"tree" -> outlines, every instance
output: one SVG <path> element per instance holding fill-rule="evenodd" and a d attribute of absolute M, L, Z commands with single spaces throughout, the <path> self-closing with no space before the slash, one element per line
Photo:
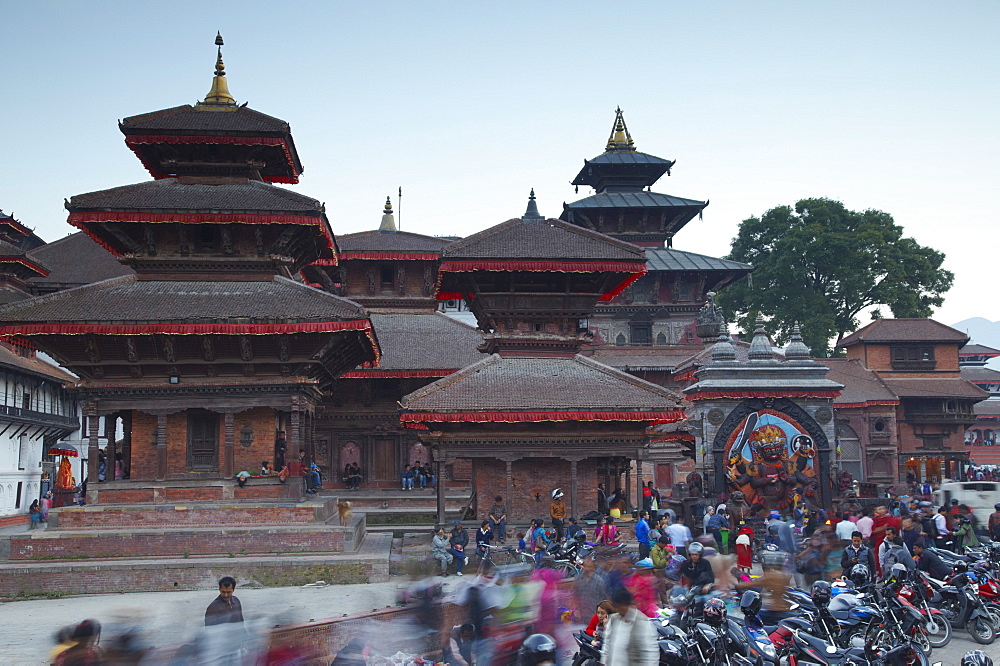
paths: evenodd
<path fill-rule="evenodd" d="M 833 337 L 838 341 L 859 327 L 858 315 L 872 307 L 872 319 L 880 318 L 885 306 L 897 317 L 926 317 L 943 302 L 943 295 L 953 284 L 953 273 L 942 268 L 944 254 L 903 236 L 903 230 L 888 213 L 876 210 L 850 211 L 840 202 L 824 198 L 800 200 L 794 207 L 781 206 L 743 221 L 727 258 L 754 265 L 752 280 L 743 280 L 726 288 L 717 299 L 730 321 L 737 321 L 745 331 L 753 331 L 753 319 L 759 314 L 771 319 L 770 328 L 780 342 L 786 341 L 795 322 L 800 322 L 803 338 L 817 356 L 829 356 Z"/>

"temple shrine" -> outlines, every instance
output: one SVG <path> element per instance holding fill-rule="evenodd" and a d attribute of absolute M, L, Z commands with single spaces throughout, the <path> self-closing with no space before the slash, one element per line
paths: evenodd
<path fill-rule="evenodd" d="M 258 469 L 262 461 L 293 462 L 301 448 L 313 455 L 315 414 L 324 393 L 341 373 L 366 362 L 377 364 L 381 353 L 367 313 L 361 305 L 296 280 L 300 270 L 316 262 L 336 267 L 337 246 L 321 202 L 273 184 L 297 182 L 302 169 L 287 123 L 236 103 L 229 91 L 220 46 L 211 89 L 203 101 L 126 118 L 119 124 L 126 142 L 153 177 L 151 181 L 73 196 L 66 204 L 70 222 L 131 270 L 126 275 L 9 304 L 3 309 L 0 335 L 30 343 L 79 376 L 90 458 L 97 461 L 100 418 L 123 423 L 124 439 L 108 456 L 123 455 L 130 484 L 97 484 L 97 465 L 89 465 L 91 502 L 141 501 L 140 482 L 229 478 L 241 468 Z"/>

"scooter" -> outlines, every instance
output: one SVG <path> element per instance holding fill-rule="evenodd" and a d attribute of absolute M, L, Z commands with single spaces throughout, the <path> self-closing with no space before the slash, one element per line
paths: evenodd
<path fill-rule="evenodd" d="M 601 651 L 597 644 L 595 646 L 596 639 L 588 635 L 583 631 L 579 631 L 573 635 L 578 647 L 577 653 L 573 656 L 572 666 L 598 666 L 601 661 Z"/>
<path fill-rule="evenodd" d="M 978 591 L 965 574 L 960 574 L 952 579 L 951 584 L 943 584 L 928 577 L 924 578 L 936 593 L 934 601 L 940 599 L 939 606 L 953 627 L 964 627 L 974 640 L 985 645 L 992 644 L 997 634 L 991 616 L 984 606 L 983 600 L 978 596 Z"/>

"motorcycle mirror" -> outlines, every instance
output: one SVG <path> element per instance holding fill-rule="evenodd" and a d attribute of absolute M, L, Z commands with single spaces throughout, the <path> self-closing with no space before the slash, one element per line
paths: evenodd
<path fill-rule="evenodd" d="M 790 610 L 792 610 L 793 611 L 798 609 L 800 604 L 794 603 L 792 605 L 791 603 Z"/>

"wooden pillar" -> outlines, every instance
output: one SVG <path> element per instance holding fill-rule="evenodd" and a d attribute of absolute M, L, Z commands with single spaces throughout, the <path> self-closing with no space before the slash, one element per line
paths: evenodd
<path fill-rule="evenodd" d="M 114 480 L 114 464 L 116 449 L 117 414 L 108 414 L 103 417 L 103 432 L 107 442 L 105 451 L 107 462 L 107 467 L 106 480 Z"/>
<path fill-rule="evenodd" d="M 605 496 L 606 498 L 610 496 L 614 489 L 611 484 L 611 471 L 612 459 L 608 457 L 605 461 L 605 476 L 604 480 Z M 608 512 L 610 509 L 610 505 L 604 509 Z"/>
<path fill-rule="evenodd" d="M 84 406 L 84 413 L 87 417 L 88 435 L 88 460 L 87 479 L 90 484 L 96 484 L 98 480 L 99 436 L 99 432 L 100 422 L 97 413 L 97 402 L 87 402 Z"/>
<path fill-rule="evenodd" d="M 234 463 L 234 415 L 231 411 L 224 414 L 224 438 L 223 461 L 222 476 L 226 479 L 232 478 L 235 474 Z"/>
<path fill-rule="evenodd" d="M 445 525 L 446 519 L 445 490 L 446 485 L 444 477 L 444 467 L 443 462 L 440 458 L 440 455 L 435 455 L 434 465 L 437 478 L 436 490 L 437 508 L 437 521 L 438 525 Z"/>
<path fill-rule="evenodd" d="M 304 448 L 301 437 L 301 414 L 297 405 L 293 405 L 289 420 L 288 437 L 288 449 L 294 460 L 298 460 L 299 450 Z"/>
<path fill-rule="evenodd" d="M 579 520 L 579 513 L 577 504 L 578 486 L 577 460 L 571 458 L 570 463 L 571 480 L 570 489 L 570 515 L 578 520 Z"/>
<path fill-rule="evenodd" d="M 123 472 L 125 478 L 130 478 L 131 462 L 132 430 L 132 417 L 133 413 L 130 409 L 129 411 L 122 412 L 123 434 L 122 454 L 123 460 Z"/>
<path fill-rule="evenodd" d="M 631 502 L 631 482 L 632 478 L 631 473 L 631 461 L 626 459 L 626 465 L 624 470 L 625 478 L 625 483 L 624 494 L 627 505 Z M 626 505 L 626 509 L 631 508 L 627 506 Z"/>
<path fill-rule="evenodd" d="M 636 508 L 641 511 L 643 506 L 643 485 L 642 464 L 641 460 L 637 458 L 636 461 L 636 487 L 637 491 L 636 500 Z"/>
<path fill-rule="evenodd" d="M 508 509 L 507 514 L 507 525 L 509 526 L 512 521 L 512 492 L 513 488 L 512 479 L 512 460 L 505 460 L 505 493 L 504 500 Z"/>
<path fill-rule="evenodd" d="M 160 413 L 157 417 L 156 458 L 156 480 L 165 480 L 167 469 L 167 415 Z"/>

